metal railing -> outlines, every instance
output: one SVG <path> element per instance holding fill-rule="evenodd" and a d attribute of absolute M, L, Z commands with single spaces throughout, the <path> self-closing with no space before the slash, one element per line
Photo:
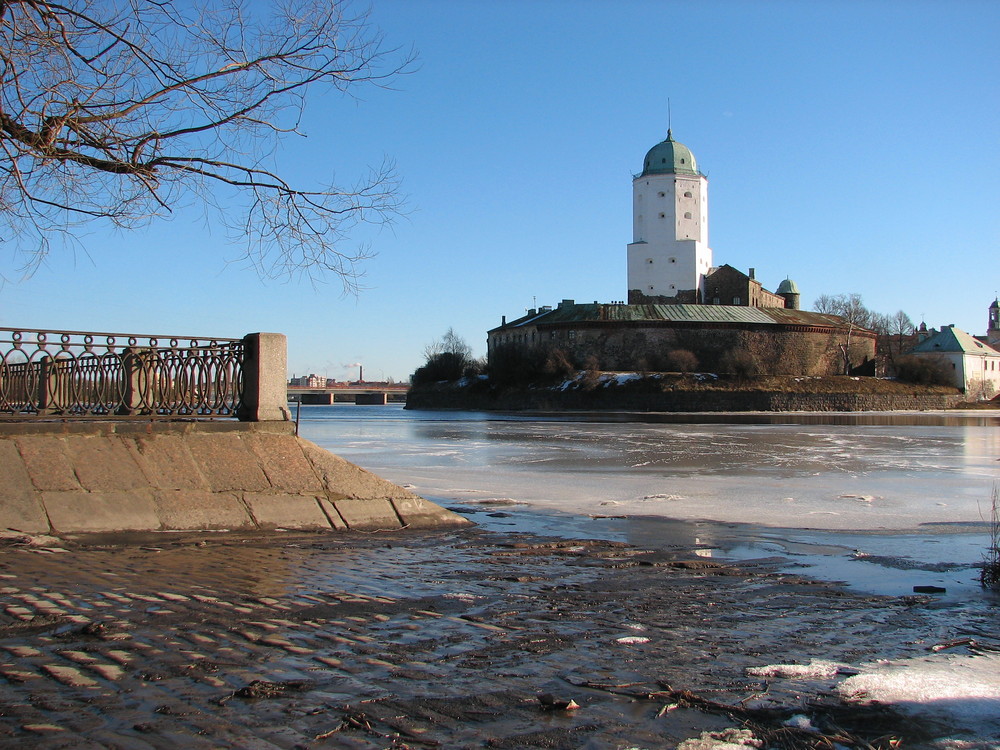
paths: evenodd
<path fill-rule="evenodd" d="M 197 338 L 125 334 L 0 328 L 0 419 L 101 419 L 131 417 L 154 419 L 184 418 L 191 419 L 235 418 L 243 398 L 245 346 L 243 339 Z"/>

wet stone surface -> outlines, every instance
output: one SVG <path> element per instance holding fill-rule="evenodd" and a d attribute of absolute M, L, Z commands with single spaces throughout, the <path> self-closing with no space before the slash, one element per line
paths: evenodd
<path fill-rule="evenodd" d="M 850 664 L 926 653 L 928 643 L 954 635 L 928 615 L 935 605 L 927 598 L 873 598 L 777 573 L 765 563 L 732 567 L 600 541 L 554 540 L 473 530 L 456 533 L 371 535 L 163 536 L 122 546 L 7 544 L 0 552 L 0 747 L 156 748 L 467 747 L 528 748 L 667 747 L 709 732 L 748 730 L 780 747 L 825 747 L 781 728 L 789 715 L 806 712 L 816 725 L 838 726 L 843 747 L 889 747 L 894 737 L 918 748 L 942 731 L 878 709 L 845 708 L 830 690 L 832 679 L 784 681 L 747 677 L 747 668 L 770 664 L 800 664 L 817 657 Z"/>

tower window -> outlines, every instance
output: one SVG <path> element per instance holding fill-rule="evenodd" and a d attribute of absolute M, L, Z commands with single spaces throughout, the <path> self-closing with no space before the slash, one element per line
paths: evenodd
<path fill-rule="evenodd" d="M 658 217 L 662 219 L 665 218 L 665 213 L 661 212 Z"/>
<path fill-rule="evenodd" d="M 687 198 L 692 198 L 693 196 L 691 192 L 690 191 L 686 191 L 684 194 L 684 197 Z"/>
<path fill-rule="evenodd" d="M 690 212 L 685 212 L 684 217 L 686 219 L 691 219 L 692 217 L 692 213 Z"/>
<path fill-rule="evenodd" d="M 666 196 L 665 192 L 662 192 L 662 191 L 658 193 L 658 197 L 663 198 Z"/>

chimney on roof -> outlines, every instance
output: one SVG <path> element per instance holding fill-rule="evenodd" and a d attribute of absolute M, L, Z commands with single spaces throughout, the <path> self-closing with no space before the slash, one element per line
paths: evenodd
<path fill-rule="evenodd" d="M 749 277 L 751 280 L 755 280 L 755 268 L 750 267 L 749 272 Z"/>
<path fill-rule="evenodd" d="M 501 324 L 502 326 L 506 325 L 507 321 L 506 320 L 506 316 L 504 315 L 502 315 L 502 320 Z"/>

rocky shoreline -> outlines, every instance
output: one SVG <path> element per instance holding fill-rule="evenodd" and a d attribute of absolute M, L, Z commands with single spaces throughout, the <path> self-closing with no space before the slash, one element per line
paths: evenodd
<path fill-rule="evenodd" d="M 643 549 L 612 541 L 472 529 L 444 532 L 159 535 L 105 543 L 97 538 L 10 542 L 0 553 L 3 587 L 0 743 L 17 747 L 106 746 L 426 748 L 753 747 L 961 748 L 991 748 L 975 731 L 863 701 L 844 686 L 866 663 L 925 655 L 940 647 L 971 654 L 981 641 L 955 639 L 977 624 L 942 615 L 943 604 L 927 596 L 875 597 L 781 572 L 773 560 L 746 561 L 737 566 L 692 555 L 690 549 Z"/>
<path fill-rule="evenodd" d="M 922 386 L 881 379 L 840 376 L 824 377 L 769 376 L 743 379 L 709 374 L 633 373 L 584 373 L 574 379 L 550 386 L 497 386 L 482 378 L 420 385 L 410 388 L 406 404 L 407 409 L 453 409 L 479 411 L 566 410 L 599 410 L 681 412 L 803 411 L 824 412 L 935 410 L 955 408 L 963 399 L 957 389 L 939 386 Z"/>

